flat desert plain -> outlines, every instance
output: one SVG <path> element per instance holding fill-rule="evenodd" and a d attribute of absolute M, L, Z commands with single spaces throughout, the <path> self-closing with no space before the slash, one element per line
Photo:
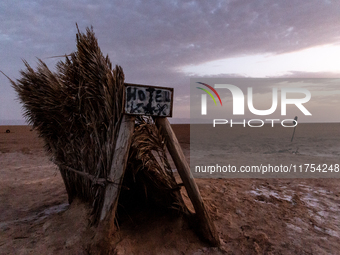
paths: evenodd
<path fill-rule="evenodd" d="M 119 233 L 113 240 L 117 254 L 340 254 L 340 182 L 338 178 L 292 179 L 274 179 L 198 178 L 196 180 L 202 196 L 217 228 L 221 241 L 221 247 L 213 248 L 199 239 L 184 217 L 152 210 L 146 210 L 128 215 L 127 220 L 121 222 Z M 37 134 L 27 126 L 0 126 L 0 254 L 87 254 L 87 245 L 94 236 L 93 228 L 89 228 L 87 223 L 89 207 L 77 201 L 68 206 L 66 191 L 58 169 L 49 159 Z M 303 134 L 311 139 L 302 139 L 297 129 L 294 141 L 304 143 L 298 148 L 286 142 L 281 147 L 270 141 L 261 150 L 256 147 L 261 136 L 254 136 L 252 143 L 241 144 L 245 141 L 231 135 L 224 157 L 234 164 L 241 164 L 244 159 L 259 163 L 264 157 L 273 160 L 285 159 L 288 163 L 294 156 L 318 159 L 325 163 L 339 163 L 340 131 L 340 124 L 329 124 L 324 132 L 325 126 L 306 129 Z M 172 125 L 188 161 L 190 160 L 190 125 Z M 184 198 L 190 208 L 186 193 L 182 187 Z M 206 148 L 206 153 L 210 155 L 214 153 Z M 238 137 L 242 139 L 242 129 Z M 282 141 L 288 140 L 284 134 Z M 8 128 L 11 132 L 5 133 Z"/>

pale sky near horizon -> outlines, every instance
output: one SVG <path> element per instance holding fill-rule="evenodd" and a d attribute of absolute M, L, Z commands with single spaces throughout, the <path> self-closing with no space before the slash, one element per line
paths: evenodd
<path fill-rule="evenodd" d="M 174 118 L 189 118 L 190 114 L 189 107 L 190 77 L 283 77 L 340 78 L 340 2 L 328 0 L 254 1 L 239 0 L 219 1 L 111 1 L 107 0 L 95 1 L 78 0 L 72 1 L 63 0 L 59 1 L 44 0 L 36 1 L 2 0 L 0 4 L 0 70 L 13 79 L 20 78 L 19 70 L 24 69 L 23 58 L 35 69 L 37 62 L 36 58 L 41 58 L 53 70 L 58 59 L 48 57 L 69 54 L 75 50 L 76 22 L 81 31 L 85 32 L 86 27 L 92 25 L 103 53 L 108 54 L 113 64 L 120 64 L 125 71 L 126 82 L 175 87 Z M 0 74 L 0 125 L 22 120 L 21 107 L 9 82 L 4 76 Z"/>

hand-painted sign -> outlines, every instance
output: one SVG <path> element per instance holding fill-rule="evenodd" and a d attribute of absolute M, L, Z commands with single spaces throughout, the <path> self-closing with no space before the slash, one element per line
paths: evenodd
<path fill-rule="evenodd" d="M 154 86 L 142 85 L 131 84 L 125 83 L 125 104 L 124 109 L 126 114 L 139 115 L 159 116 L 164 117 L 171 117 L 172 115 L 173 89 L 173 88 L 158 87 Z"/>

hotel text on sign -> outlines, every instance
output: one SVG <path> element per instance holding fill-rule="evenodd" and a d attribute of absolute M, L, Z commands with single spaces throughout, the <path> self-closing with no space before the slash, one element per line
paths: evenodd
<path fill-rule="evenodd" d="M 172 115 L 173 89 L 174 88 L 168 88 L 152 86 L 144 85 L 129 84 L 125 83 L 125 100 L 124 109 L 126 114 L 139 115 L 157 116 L 164 117 L 171 117 Z"/>

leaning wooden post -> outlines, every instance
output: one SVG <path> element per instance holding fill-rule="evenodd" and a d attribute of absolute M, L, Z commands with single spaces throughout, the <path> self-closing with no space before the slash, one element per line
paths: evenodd
<path fill-rule="evenodd" d="M 110 225 L 109 227 L 111 231 L 114 229 L 114 222 L 118 201 L 121 187 L 126 167 L 131 143 L 134 130 L 135 116 L 123 115 L 118 135 L 110 171 L 108 174 L 107 179 L 109 181 L 106 187 L 103 205 L 100 217 L 100 221 L 108 220 Z"/>
<path fill-rule="evenodd" d="M 158 128 L 166 140 L 166 144 L 176 166 L 178 172 L 182 180 L 187 191 L 189 197 L 194 207 L 198 220 L 200 224 L 201 230 L 203 236 L 211 245 L 215 246 L 219 246 L 220 242 L 218 234 L 214 224 L 211 219 L 206 209 L 198 188 L 195 182 L 190 173 L 190 169 L 180 145 L 173 131 L 167 118 L 158 117 L 154 119 Z"/>
<path fill-rule="evenodd" d="M 200 229 L 204 238 L 213 246 L 219 246 L 220 242 L 218 234 L 214 225 L 205 207 L 204 203 L 197 186 L 193 178 L 191 178 L 189 165 L 186 160 L 180 145 L 166 117 L 172 117 L 173 93 L 173 88 L 168 88 L 134 84 L 129 84 L 125 83 L 125 89 L 124 110 L 125 114 L 136 115 L 147 115 L 153 117 L 158 128 L 166 140 L 167 147 L 171 155 L 193 205 L 200 225 Z"/>

